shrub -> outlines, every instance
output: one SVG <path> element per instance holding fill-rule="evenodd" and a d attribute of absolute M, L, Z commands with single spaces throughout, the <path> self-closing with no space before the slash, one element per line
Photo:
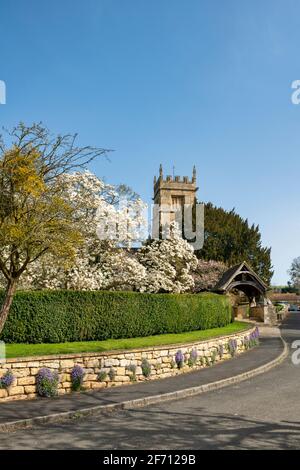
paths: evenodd
<path fill-rule="evenodd" d="M 217 350 L 213 350 L 211 354 L 211 362 L 213 365 L 216 361 L 217 355 Z"/>
<path fill-rule="evenodd" d="M 106 371 L 105 370 L 101 370 L 103 371 L 100 371 L 97 377 L 97 380 L 100 382 L 105 382 L 107 378 L 107 374 L 108 375 Z"/>
<path fill-rule="evenodd" d="M 15 378 L 11 371 L 7 371 L 0 379 L 0 389 L 6 389 L 10 388 L 13 383 Z"/>
<path fill-rule="evenodd" d="M 188 364 L 191 368 L 192 367 L 197 363 L 198 356 L 198 353 L 196 349 L 193 349 L 190 354 L 189 361 L 188 359 Z"/>
<path fill-rule="evenodd" d="M 71 373 L 72 390 L 74 391 L 78 391 L 82 389 L 83 384 L 83 380 L 85 375 L 84 369 L 80 366 L 79 365 L 75 365 L 72 370 Z"/>
<path fill-rule="evenodd" d="M 111 381 L 115 381 L 114 380 L 116 376 L 116 372 L 115 369 L 111 367 L 108 373 L 109 378 Z"/>
<path fill-rule="evenodd" d="M 254 331 L 248 336 L 244 337 L 243 343 L 244 347 L 245 350 L 249 350 L 249 349 L 258 345 L 259 343 L 259 331 L 257 327 L 256 327 Z"/>
<path fill-rule="evenodd" d="M 228 350 L 231 356 L 234 357 L 237 351 L 237 341 L 234 339 L 230 339 L 228 343 Z"/>
<path fill-rule="evenodd" d="M 36 291 L 24 292 L 18 291 L 15 296 L 1 339 L 8 343 L 53 343 L 139 337 L 169 333 L 177 333 L 225 326 L 231 322 L 231 307 L 228 297 L 212 293 L 192 294 L 152 294 L 132 292 L 103 291 Z M 4 295 L 0 293 L 0 304 Z"/>
<path fill-rule="evenodd" d="M 177 366 L 178 369 L 181 369 L 183 367 L 184 363 L 184 356 L 181 350 L 178 350 L 175 355 L 175 362 Z"/>
<path fill-rule="evenodd" d="M 36 377 L 37 391 L 40 396 L 45 397 L 52 397 L 57 395 L 57 389 L 59 381 L 59 377 L 57 372 L 52 372 L 50 369 L 46 368 L 41 368 Z"/>
<path fill-rule="evenodd" d="M 131 371 L 130 380 L 131 381 L 133 382 L 136 381 L 136 365 L 134 364 L 130 364 L 127 368 L 130 373 Z"/>
<path fill-rule="evenodd" d="M 259 342 L 259 331 L 257 327 L 256 327 L 254 331 L 250 334 L 249 339 L 249 343 L 251 348 L 252 347 L 257 346 Z"/>
<path fill-rule="evenodd" d="M 222 360 L 224 353 L 224 348 L 223 344 L 220 344 L 218 349 L 218 353 L 221 360 Z"/>
<path fill-rule="evenodd" d="M 151 375 L 151 366 L 149 362 L 146 358 L 143 358 L 141 365 L 143 375 L 147 378 Z"/>
<path fill-rule="evenodd" d="M 211 364 L 210 360 L 208 356 L 206 356 L 204 357 L 205 365 L 209 367 Z"/>
<path fill-rule="evenodd" d="M 246 350 L 250 349 L 250 341 L 249 337 L 245 336 L 243 341 L 244 349 Z"/>

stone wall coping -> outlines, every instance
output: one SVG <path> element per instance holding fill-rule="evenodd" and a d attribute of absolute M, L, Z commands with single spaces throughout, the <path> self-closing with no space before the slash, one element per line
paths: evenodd
<path fill-rule="evenodd" d="M 110 350 L 99 352 L 93 352 L 93 351 L 78 353 L 72 353 L 56 355 L 32 356 L 9 358 L 5 359 L 5 363 L 11 364 L 11 363 L 34 362 L 50 360 L 54 360 L 69 359 L 87 357 L 97 357 L 117 355 L 146 352 L 150 352 L 162 350 L 176 349 L 192 347 L 197 344 L 208 343 L 218 340 L 225 340 L 229 338 L 245 334 L 245 333 L 255 329 L 254 325 L 245 322 L 248 326 L 244 329 L 237 332 L 226 335 L 221 335 L 202 340 L 198 340 L 187 343 L 175 343 L 142 348 L 115 350 Z"/>

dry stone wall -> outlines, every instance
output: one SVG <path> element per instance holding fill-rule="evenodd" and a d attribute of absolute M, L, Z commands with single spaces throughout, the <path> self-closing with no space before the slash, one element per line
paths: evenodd
<path fill-rule="evenodd" d="M 7 359 L 5 363 L 0 364 L 0 379 L 9 369 L 15 378 L 12 386 L 7 389 L 0 388 L 0 402 L 12 400 L 31 399 L 37 397 L 36 382 L 36 375 L 41 368 L 48 368 L 59 373 L 58 394 L 62 395 L 71 392 L 71 372 L 74 365 L 79 365 L 85 370 L 84 389 L 98 389 L 129 384 L 135 382 L 158 379 L 173 376 L 193 370 L 208 367 L 213 364 L 231 358 L 232 354 L 227 346 L 230 344 L 235 346 L 234 354 L 240 354 L 246 351 L 247 340 L 255 328 L 251 328 L 236 334 L 220 337 L 206 341 L 134 350 L 116 351 L 101 353 L 87 353 L 25 358 Z M 144 376 L 142 368 L 143 358 L 151 366 L 151 372 L 148 378 Z M 184 358 L 183 367 L 179 369 L 175 361 L 175 356 L 180 350 Z M 196 361 L 192 364 L 190 360 L 192 351 L 198 351 L 191 356 L 196 356 Z"/>

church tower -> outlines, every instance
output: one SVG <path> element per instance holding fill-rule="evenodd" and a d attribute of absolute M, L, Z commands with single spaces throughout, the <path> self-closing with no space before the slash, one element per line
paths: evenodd
<path fill-rule="evenodd" d="M 163 225 L 164 221 L 168 222 L 168 221 L 172 222 L 175 218 L 176 211 L 183 209 L 184 205 L 194 205 L 196 201 L 196 193 L 198 189 L 196 186 L 196 169 L 194 165 L 193 169 L 192 178 L 190 179 L 186 176 L 181 177 L 168 175 L 164 179 L 162 165 L 160 165 L 158 178 L 154 177 L 154 195 L 153 200 L 155 205 L 159 206 L 159 228 Z"/>

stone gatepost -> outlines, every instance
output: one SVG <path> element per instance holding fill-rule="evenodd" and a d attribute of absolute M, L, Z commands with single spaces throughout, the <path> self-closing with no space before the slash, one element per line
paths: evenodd
<path fill-rule="evenodd" d="M 277 320 L 276 310 L 271 301 L 267 298 L 263 298 L 260 302 L 255 305 L 250 307 L 250 317 L 251 317 L 258 321 L 262 322 L 266 324 L 272 325 L 276 324 Z"/>

